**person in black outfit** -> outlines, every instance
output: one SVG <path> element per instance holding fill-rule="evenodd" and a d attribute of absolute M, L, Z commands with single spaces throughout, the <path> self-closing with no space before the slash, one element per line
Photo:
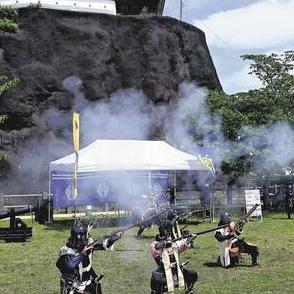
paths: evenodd
<path fill-rule="evenodd" d="M 294 203 L 292 195 L 290 195 L 289 187 L 288 186 L 286 190 L 285 205 L 285 209 L 289 220 L 290 218 L 291 220 L 291 213 L 293 212 L 293 208 L 294 204 L 293 206 Z"/>
<path fill-rule="evenodd" d="M 72 227 L 71 231 L 71 235 L 66 244 L 67 245 L 62 246 L 59 252 L 59 256 L 56 265 L 61 274 L 60 283 L 60 294 L 75 294 L 79 293 L 88 294 L 102 294 L 102 292 L 100 280 L 102 279 L 103 275 L 97 276 L 92 266 L 93 258 L 93 251 L 98 250 L 105 250 L 112 251 L 114 242 L 121 238 L 121 232 L 111 236 L 104 236 L 99 242 L 95 242 L 88 234 L 87 228 L 80 224 Z"/>

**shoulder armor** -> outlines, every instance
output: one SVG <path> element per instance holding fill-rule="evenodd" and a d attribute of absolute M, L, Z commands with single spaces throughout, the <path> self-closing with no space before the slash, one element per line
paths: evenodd
<path fill-rule="evenodd" d="M 66 246 L 67 245 L 65 245 L 61 247 L 59 252 L 59 256 L 68 255 L 76 255 L 78 252 L 75 250 L 71 248 Z"/>

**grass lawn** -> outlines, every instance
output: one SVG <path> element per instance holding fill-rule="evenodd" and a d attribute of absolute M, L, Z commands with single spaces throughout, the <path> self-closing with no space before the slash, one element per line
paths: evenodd
<path fill-rule="evenodd" d="M 199 282 L 195 285 L 199 294 L 228 293 L 294 293 L 294 220 L 288 220 L 284 214 L 267 214 L 262 222 L 258 221 L 247 224 L 243 235 L 247 241 L 259 245 L 261 267 L 250 267 L 250 257 L 245 256 L 242 260 L 241 265 L 230 269 L 225 269 L 215 266 L 219 248 L 212 233 L 200 236 L 196 240 L 196 249 L 191 249 L 181 255 L 181 262 L 190 260 L 188 267 L 197 271 L 199 276 Z M 0 293 L 28 293 L 33 294 L 38 293 L 59 293 L 59 273 L 55 266 L 58 250 L 65 243 L 68 236 L 70 226 L 62 222 L 57 222 L 50 225 L 40 225 L 34 222 L 33 238 L 25 243 L 8 243 L 0 242 Z M 104 294 L 139 294 L 150 293 L 149 283 L 152 270 L 156 268 L 155 263 L 149 254 L 149 246 L 157 232 L 156 228 L 143 231 L 144 238 L 137 241 L 134 237 L 136 229 L 125 232 L 122 239 L 116 243 L 116 250 L 112 252 L 99 251 L 95 252 L 94 265 L 96 272 L 103 272 L 104 276 L 102 283 Z M 215 224 L 206 223 L 188 227 L 194 232 L 215 226 Z M 112 231 L 113 227 L 94 230 L 92 236 L 96 238 Z M 8 225 L 8 221 L 1 221 L 0 226 Z M 31 221 L 26 221 L 29 225 Z"/>

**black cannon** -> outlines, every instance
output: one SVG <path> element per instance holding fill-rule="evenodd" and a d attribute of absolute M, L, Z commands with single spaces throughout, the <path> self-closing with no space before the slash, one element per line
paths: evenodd
<path fill-rule="evenodd" d="M 41 223 L 45 223 L 48 219 L 49 200 L 43 200 L 37 204 L 39 205 L 33 206 L 29 206 L 22 208 L 10 208 L 4 211 L 0 211 L 0 219 L 10 218 L 10 228 L 0 228 L 0 240 L 5 240 L 5 242 L 25 242 L 27 239 L 32 237 L 32 227 L 28 227 L 21 219 L 16 217 L 21 215 L 34 212 L 35 214 L 35 220 Z"/>

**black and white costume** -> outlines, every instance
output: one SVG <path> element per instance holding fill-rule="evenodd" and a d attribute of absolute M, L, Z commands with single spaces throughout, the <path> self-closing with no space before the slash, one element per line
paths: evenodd
<path fill-rule="evenodd" d="M 236 226 L 234 222 L 231 222 L 231 217 L 228 213 L 221 214 L 221 216 L 218 226 L 227 225 L 227 226 L 223 228 L 216 231 L 214 237 L 219 241 L 220 249 L 220 254 L 218 260 L 222 267 L 226 267 L 233 266 L 239 262 L 239 258 L 241 253 L 247 253 L 251 255 L 252 265 L 257 265 L 257 259 L 259 254 L 258 247 L 250 244 L 244 241 L 244 239 L 240 239 L 236 236 L 241 235 L 242 231 L 243 224 L 240 223 L 240 226 Z"/>
<path fill-rule="evenodd" d="M 158 266 L 157 270 L 152 272 L 151 283 L 151 294 L 174 293 L 175 288 L 181 289 L 185 289 L 187 291 L 185 293 L 193 294 L 193 287 L 195 283 L 198 279 L 198 276 L 196 272 L 188 269 L 181 265 L 179 259 L 179 253 L 183 252 L 189 248 L 190 239 L 188 238 L 173 242 L 171 242 L 169 238 L 157 236 L 156 239 L 151 245 L 151 254 Z"/>
<path fill-rule="evenodd" d="M 60 294 L 75 294 L 79 293 L 88 294 L 102 294 L 100 281 L 103 276 L 98 277 L 92 267 L 93 259 L 93 250 L 106 250 L 111 251 L 113 248 L 113 243 L 120 238 L 120 234 L 113 236 L 104 236 L 101 241 L 92 246 L 90 244 L 94 242 L 93 239 L 87 236 L 87 229 L 80 225 L 72 227 L 71 234 L 66 245 L 62 246 L 59 252 L 59 256 L 56 265 L 61 273 L 60 284 Z"/>

